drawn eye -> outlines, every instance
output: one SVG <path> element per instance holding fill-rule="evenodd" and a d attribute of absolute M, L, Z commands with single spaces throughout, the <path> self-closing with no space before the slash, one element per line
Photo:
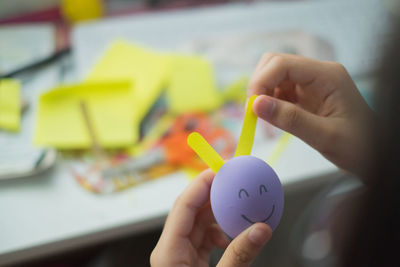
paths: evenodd
<path fill-rule="evenodd" d="M 264 192 L 262 191 L 266 192 L 264 193 L 268 192 L 268 191 L 265 185 L 262 184 L 262 186 L 261 184 L 259 189 L 260 195 Z"/>
<path fill-rule="evenodd" d="M 248 192 L 244 189 L 240 189 L 239 194 L 239 198 L 242 198 L 243 193 L 244 194 L 248 197 L 249 197 L 249 196 Z"/>

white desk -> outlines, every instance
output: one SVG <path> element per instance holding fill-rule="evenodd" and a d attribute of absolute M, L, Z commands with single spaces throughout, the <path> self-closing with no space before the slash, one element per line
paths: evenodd
<path fill-rule="evenodd" d="M 149 182 L 120 193 L 104 196 L 97 196 L 83 190 L 67 172 L 68 162 L 59 162 L 54 170 L 41 176 L 18 180 L 2 182 L 0 186 L 0 264 L 22 261 L 57 252 L 134 233 L 161 225 L 173 202 L 189 182 L 188 178 L 182 173 L 176 173 L 155 181 Z M 163 14 L 142 15 L 133 19 L 125 18 L 103 23 L 104 33 L 91 41 L 97 43 L 100 50 L 105 44 L 104 39 L 120 37 L 123 32 L 129 32 L 130 38 L 148 45 L 169 49 L 185 34 L 189 35 L 206 31 L 231 30 L 233 21 L 242 18 L 241 24 L 249 28 L 256 27 L 261 28 L 266 27 L 273 30 L 296 26 L 302 29 L 302 22 L 306 21 L 305 28 L 314 31 L 323 31 L 324 36 L 332 40 L 339 60 L 345 62 L 353 73 L 370 71 L 358 63 L 372 49 L 377 49 L 371 43 L 363 49 L 355 51 L 347 51 L 346 43 L 351 43 L 349 50 L 356 50 L 356 44 L 350 38 L 363 42 L 374 39 L 376 33 L 358 29 L 353 29 L 354 35 L 346 33 L 347 40 L 342 40 L 339 30 L 331 27 L 339 9 L 329 2 L 327 7 L 332 6 L 333 11 L 325 16 L 325 26 L 317 25 L 309 18 L 313 15 L 308 13 L 310 6 L 302 7 L 301 3 L 293 4 L 300 13 L 299 17 L 288 19 L 292 15 L 281 16 L 282 12 L 286 12 L 282 6 L 274 4 L 270 6 L 262 4 L 251 9 L 246 5 L 233 5 L 226 8 L 221 7 Z M 321 177 L 336 173 L 337 169 L 319 154 L 297 139 L 293 138 L 274 167 L 286 188 L 297 183 L 308 181 L 316 181 Z M 375 29 L 380 27 L 377 22 L 382 20 L 382 15 L 376 6 L 378 1 L 354 1 L 358 4 L 365 6 L 367 2 L 375 8 L 374 12 L 366 8 L 367 21 L 372 20 L 369 25 L 374 24 Z M 271 152 L 275 144 L 267 141 L 257 140 L 252 154 L 265 159 Z M 55 83 L 57 74 L 52 69 L 38 75 L 37 80 L 48 79 L 48 87 Z M 78 66 L 82 72 L 93 63 L 93 58 L 87 57 L 87 63 L 81 61 Z M 86 31 L 84 26 L 75 33 L 74 38 Z M 319 7 L 320 12 L 330 11 Z M 85 53 L 84 48 L 75 53 Z M 349 26 L 352 21 L 347 18 Z"/>

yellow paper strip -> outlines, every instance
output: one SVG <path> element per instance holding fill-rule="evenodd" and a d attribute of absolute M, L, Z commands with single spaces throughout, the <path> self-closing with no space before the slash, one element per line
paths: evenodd
<path fill-rule="evenodd" d="M 211 146 L 199 133 L 195 132 L 192 132 L 188 137 L 187 142 L 188 144 L 197 154 L 215 173 L 217 173 L 224 163 L 224 161 L 221 157 Z"/>
<path fill-rule="evenodd" d="M 21 115 L 20 112 L 21 108 L 20 99 L 20 84 L 17 80 L 11 79 L 4 79 L 0 81 L 0 128 L 11 131 L 18 131 L 20 127 L 20 119 Z"/>
<path fill-rule="evenodd" d="M 254 138 L 257 120 L 257 116 L 254 114 L 253 109 L 253 103 L 257 95 L 254 95 L 249 98 L 246 109 L 241 133 L 238 144 L 236 150 L 235 157 L 245 155 L 250 155 L 252 149 Z"/>
<path fill-rule="evenodd" d="M 280 138 L 277 145 L 266 162 L 273 167 L 276 163 L 279 158 L 280 157 L 287 146 L 290 139 L 291 139 L 291 135 L 289 133 L 285 132 Z"/>

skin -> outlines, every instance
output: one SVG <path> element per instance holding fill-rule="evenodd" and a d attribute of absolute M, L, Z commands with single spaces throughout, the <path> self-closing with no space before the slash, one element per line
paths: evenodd
<path fill-rule="evenodd" d="M 375 119 L 374 115 L 358 91 L 353 81 L 343 66 L 335 62 L 324 62 L 293 55 L 268 53 L 262 57 L 255 70 L 248 86 L 248 97 L 255 94 L 259 95 L 254 102 L 253 109 L 258 117 L 298 137 L 318 151 L 329 160 L 344 170 L 363 176 L 363 166 L 368 166 L 364 156 L 370 153 L 368 144 L 369 138 L 367 128 L 368 123 Z M 159 241 L 152 254 L 150 261 L 152 266 L 208 266 L 209 253 L 213 247 L 227 248 L 218 266 L 249 266 L 262 248 L 270 238 L 272 233 L 271 229 L 265 223 L 255 223 L 229 243 L 215 222 L 209 205 L 209 192 L 213 177 L 212 172 L 208 171 L 199 174 L 177 200 L 167 219 L 165 226 Z"/>
<path fill-rule="evenodd" d="M 374 119 L 374 114 L 362 97 L 350 76 L 342 65 L 336 62 L 319 61 L 294 55 L 267 53 L 260 60 L 251 78 L 248 88 L 248 95 L 259 95 L 254 101 L 253 110 L 257 116 L 273 125 L 298 137 L 321 153 L 326 158 L 344 170 L 361 175 L 367 165 L 366 157 L 370 152 L 368 124 Z"/>

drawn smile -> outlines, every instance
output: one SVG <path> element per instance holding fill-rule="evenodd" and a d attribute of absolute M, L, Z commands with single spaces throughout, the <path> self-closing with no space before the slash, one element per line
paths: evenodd
<path fill-rule="evenodd" d="M 274 206 L 273 204 L 272 209 L 270 213 L 267 217 L 266 219 L 262 220 L 262 222 L 266 223 L 271 217 L 273 215 L 275 207 L 275 204 Z M 243 215 L 241 215 L 243 219 L 244 219 L 248 222 L 252 224 L 257 223 L 253 221 L 249 219 L 249 218 L 242 214 Z"/>

